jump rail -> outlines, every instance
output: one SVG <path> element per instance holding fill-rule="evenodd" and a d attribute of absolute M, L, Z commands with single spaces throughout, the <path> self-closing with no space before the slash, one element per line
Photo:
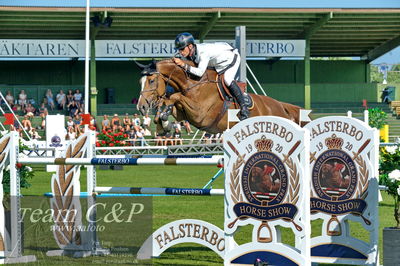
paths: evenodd
<path fill-rule="evenodd" d="M 42 164 L 65 165 L 223 165 L 223 156 L 213 156 L 211 157 L 189 158 L 180 157 L 178 158 L 123 158 L 125 157 L 117 158 L 21 158 L 17 161 L 20 163 L 27 164 Z"/>
<path fill-rule="evenodd" d="M 184 195 L 203 196 L 207 196 L 224 195 L 224 189 L 207 189 L 185 188 L 161 188 L 139 187 L 96 187 L 95 190 L 96 193 L 104 193 L 127 194 L 153 194 L 158 195 L 156 194 L 167 195 Z"/>

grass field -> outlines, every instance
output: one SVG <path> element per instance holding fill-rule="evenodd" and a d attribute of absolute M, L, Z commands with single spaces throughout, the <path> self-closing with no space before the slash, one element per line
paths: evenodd
<path fill-rule="evenodd" d="M 131 186 L 201 188 L 217 171 L 217 167 L 203 166 L 124 166 L 124 170 L 97 170 L 97 186 Z M 189 218 L 205 220 L 221 228 L 223 227 L 223 215 L 224 201 L 222 196 L 208 197 L 180 196 L 152 197 L 153 209 L 152 229 L 154 230 L 169 222 L 180 219 Z M 139 265 L 177 265 L 202 265 L 206 266 L 217 265 L 222 265 L 222 260 L 212 251 L 205 247 L 194 244 L 184 244 L 175 246 L 163 254 L 160 258 L 154 259 L 150 262 L 138 262 Z M 46 259 L 41 250 L 37 248 L 29 248 L 33 246 L 29 239 L 30 231 L 26 227 L 25 254 L 36 254 L 41 265 L 52 265 L 56 264 L 69 265 L 90 265 L 94 264 L 127 265 L 135 264 L 134 256 L 126 256 L 122 258 L 117 256 L 77 259 L 69 258 L 54 258 L 50 261 Z M 46 173 L 42 168 L 35 168 L 35 176 L 32 182 L 32 188 L 22 190 L 23 196 L 34 195 L 42 195 L 50 190 L 50 173 Z M 384 201 L 380 203 L 380 251 L 382 251 L 382 228 L 395 225 L 392 217 L 393 203 L 387 195 L 383 193 Z M 369 235 L 358 224 L 351 224 L 353 235 L 365 240 Z M 238 243 L 245 243 L 252 228 L 244 227 L 237 235 L 236 239 Z M 114 243 L 120 238 L 124 237 L 132 232 L 129 227 L 120 229 L 119 233 L 112 236 Z M 283 230 L 283 240 L 293 244 L 293 235 L 287 230 Z M 85 191 L 86 185 L 86 172 L 82 169 L 81 180 L 81 191 Z M 213 188 L 223 188 L 223 177 L 221 176 L 215 183 Z M 317 221 L 312 223 L 313 235 L 319 230 L 321 224 Z M 56 248 L 55 243 L 45 243 Z M 35 241 L 40 242 L 36 234 Z M 124 246 L 126 242 L 118 245 Z"/>

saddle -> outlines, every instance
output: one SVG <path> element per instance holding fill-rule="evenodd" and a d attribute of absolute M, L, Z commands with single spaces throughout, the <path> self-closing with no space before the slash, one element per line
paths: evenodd
<path fill-rule="evenodd" d="M 216 81 L 218 90 L 220 97 L 223 101 L 233 102 L 235 106 L 236 109 L 239 109 L 239 104 L 237 103 L 235 98 L 231 94 L 229 89 L 226 85 L 224 81 L 224 73 L 217 75 Z M 246 92 L 247 83 L 243 82 L 236 81 L 238 84 L 241 90 L 244 95 L 245 103 L 247 106 L 249 110 L 250 110 L 254 108 L 254 103 L 250 95 L 244 92 Z"/>

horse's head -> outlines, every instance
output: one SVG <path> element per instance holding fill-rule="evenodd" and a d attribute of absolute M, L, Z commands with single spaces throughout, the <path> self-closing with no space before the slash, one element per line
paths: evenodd
<path fill-rule="evenodd" d="M 138 109 L 143 115 L 149 111 L 149 110 L 158 106 L 162 99 L 166 97 L 166 90 L 167 84 L 173 86 L 171 87 L 177 88 L 178 86 L 175 80 L 175 74 L 182 71 L 179 67 L 174 64 L 172 60 L 166 60 L 158 62 L 153 61 L 149 65 L 145 65 L 135 62 L 141 69 L 142 78 L 140 79 L 141 87 L 141 91 L 140 96 L 137 107 Z"/>
<path fill-rule="evenodd" d="M 139 100 L 137 105 L 137 109 L 144 115 L 151 109 L 156 107 L 162 98 L 165 94 L 165 83 L 163 78 L 157 70 L 155 60 L 149 64 L 145 65 L 135 62 L 141 69 L 142 78 L 140 79 L 141 89 Z"/>

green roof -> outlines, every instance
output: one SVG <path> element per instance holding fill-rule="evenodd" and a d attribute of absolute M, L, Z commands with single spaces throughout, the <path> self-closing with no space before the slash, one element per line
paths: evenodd
<path fill-rule="evenodd" d="M 284 8 L 278 9 L 256 8 L 106 8 L 91 8 L 91 16 L 98 15 L 102 18 L 109 16 L 113 19 L 111 27 L 107 28 L 103 27 L 91 28 L 93 38 L 100 40 L 155 40 L 174 39 L 177 33 L 185 31 L 191 32 L 197 39 L 216 40 L 229 40 L 234 39 L 234 30 L 236 26 L 246 26 L 247 39 L 256 40 L 277 40 L 310 38 L 311 56 L 335 57 L 340 56 L 359 56 L 371 61 L 396 47 L 400 44 L 400 9 L 302 9 Z M 85 39 L 85 7 L 3 7 L 0 12 L 0 35 L 2 39 Z"/>

